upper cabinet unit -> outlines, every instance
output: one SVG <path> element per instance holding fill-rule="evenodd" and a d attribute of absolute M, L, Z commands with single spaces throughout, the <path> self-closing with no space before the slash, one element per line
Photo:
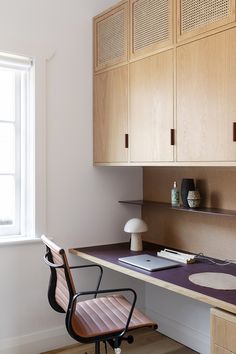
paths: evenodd
<path fill-rule="evenodd" d="M 104 13 L 94 18 L 94 70 L 95 72 L 113 67 L 115 65 L 127 63 L 128 59 L 128 14 L 129 10 L 127 1 L 121 3 Z"/>
<path fill-rule="evenodd" d="M 180 46 L 177 50 L 177 139 L 178 143 L 177 150 L 177 161 L 210 161 L 236 161 L 236 146 L 235 137 L 236 107 L 235 101 L 236 83 L 236 27 L 226 31 Z"/>
<path fill-rule="evenodd" d="M 127 132 L 128 98 L 128 67 L 126 65 L 95 75 L 94 82 L 94 152 L 94 163 L 124 163 L 128 161 L 127 136 Z"/>
<path fill-rule="evenodd" d="M 164 49 L 167 49 L 173 46 L 173 4 L 172 0 L 130 0 L 130 60 L 134 59 L 152 54 Z"/>
<path fill-rule="evenodd" d="M 170 166 L 236 166 L 236 106 L 235 102 L 236 82 L 236 0 L 128 0 L 120 2 L 94 18 L 94 163 L 107 165 Z"/>
<path fill-rule="evenodd" d="M 130 111 L 129 118 L 130 140 L 130 162 L 148 162 L 173 161 L 174 142 L 172 141 L 171 136 L 173 129 L 173 89 L 174 85 L 173 80 L 173 49 L 156 54 L 147 58 L 133 62 L 130 66 L 130 86 L 129 100 Z"/>
<path fill-rule="evenodd" d="M 177 37 L 178 41 L 193 37 L 197 35 L 205 33 L 209 31 L 217 28 L 231 23 L 235 21 L 235 0 L 177 0 Z"/>

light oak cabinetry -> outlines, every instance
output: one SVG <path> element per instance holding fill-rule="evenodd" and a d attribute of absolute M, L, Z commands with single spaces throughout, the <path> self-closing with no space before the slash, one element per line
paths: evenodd
<path fill-rule="evenodd" d="M 236 166 L 236 107 L 235 103 L 236 81 L 236 41 L 235 0 L 224 0 L 220 1 L 206 0 L 129 0 L 121 2 L 94 18 L 94 164 L 147 165 L 169 165 L 173 166 L 194 165 L 229 165 Z"/>
<path fill-rule="evenodd" d="M 215 345 L 214 345 L 212 353 L 215 354 L 235 354 L 219 346 Z"/>
<path fill-rule="evenodd" d="M 191 43 L 186 44 L 177 48 L 177 139 L 178 143 L 177 148 L 177 161 L 236 161 L 236 145 L 233 139 L 233 123 L 236 119 L 236 107 L 235 103 L 236 81 L 236 28 L 231 29 Z"/>
<path fill-rule="evenodd" d="M 130 54 L 133 59 L 149 55 L 154 52 L 163 51 L 173 45 L 173 14 L 172 1 L 166 0 L 137 0 L 135 1 L 124 1 L 94 18 L 94 163 L 100 164 L 126 164 L 130 161 L 140 163 L 147 161 L 173 161 L 173 148 L 170 144 L 170 130 L 173 126 L 173 50 L 165 53 L 159 53 L 157 57 L 147 58 L 147 62 L 134 62 L 127 65 L 128 57 L 128 10 L 130 4 L 130 27 L 131 31 L 130 44 Z M 130 121 L 132 133 L 128 135 L 128 109 L 129 99 L 127 93 L 129 85 L 129 71 L 130 75 L 131 115 Z M 140 85 L 146 85 L 146 92 L 140 99 Z M 128 159 L 128 145 L 131 159 Z M 148 137 L 150 132 L 153 137 Z"/>
<path fill-rule="evenodd" d="M 128 59 L 128 2 L 126 1 L 121 3 L 117 6 L 112 7 L 111 9 L 104 13 L 95 17 L 93 22 L 94 28 L 94 70 L 97 71 L 106 69 L 111 67 L 115 65 L 127 63 Z"/>
<path fill-rule="evenodd" d="M 134 59 L 152 54 L 172 46 L 173 48 L 173 2 L 169 0 L 130 0 L 130 58 Z"/>
<path fill-rule="evenodd" d="M 173 161 L 173 147 L 171 144 L 171 130 L 173 127 L 173 50 L 169 50 L 130 64 L 130 83 L 129 88 L 130 112 L 129 116 L 130 122 L 130 161 L 140 162 L 159 161 Z"/>
<path fill-rule="evenodd" d="M 211 354 L 236 354 L 236 316 L 232 314 L 216 309 L 212 309 L 211 312 Z"/>
<path fill-rule="evenodd" d="M 128 162 L 128 152 L 125 144 L 125 140 L 127 132 L 128 112 L 128 67 L 126 65 L 95 75 L 94 80 L 94 163 L 121 162 Z"/>
<path fill-rule="evenodd" d="M 202 1 L 190 0 L 177 0 L 177 37 L 178 41 L 186 39 L 202 34 L 229 24 L 235 21 L 235 0 L 222 0 L 218 1 L 206 0 Z"/>

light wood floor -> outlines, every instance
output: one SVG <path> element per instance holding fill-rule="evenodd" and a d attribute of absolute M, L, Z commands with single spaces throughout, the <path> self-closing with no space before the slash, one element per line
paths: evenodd
<path fill-rule="evenodd" d="M 141 330 L 137 330 L 132 332 L 135 340 L 133 344 L 128 344 L 125 342 L 123 342 L 121 347 L 122 351 L 122 354 L 193 354 L 197 352 L 187 348 L 175 341 L 154 331 L 146 330 Z M 87 354 L 94 354 L 94 345 L 78 344 L 63 348 L 40 354 L 83 354 L 87 351 Z M 104 344 L 101 344 L 101 354 L 105 354 Z M 114 354 L 114 351 L 108 346 L 108 354 Z"/>

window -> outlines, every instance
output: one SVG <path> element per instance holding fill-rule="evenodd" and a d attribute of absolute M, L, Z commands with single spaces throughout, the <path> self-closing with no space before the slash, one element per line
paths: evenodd
<path fill-rule="evenodd" d="M 32 59 L 23 57 L 8 55 L 0 53 L 0 236 L 31 236 L 34 232 L 34 112 L 33 77 L 34 67 Z"/>

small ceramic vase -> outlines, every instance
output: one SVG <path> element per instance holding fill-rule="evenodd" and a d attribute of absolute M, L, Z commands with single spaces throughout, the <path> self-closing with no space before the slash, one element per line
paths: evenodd
<path fill-rule="evenodd" d="M 201 205 L 200 204 L 201 199 L 199 191 L 198 191 L 192 190 L 194 191 L 189 191 L 188 194 L 187 198 L 188 204 L 190 208 L 197 208 Z"/>
<path fill-rule="evenodd" d="M 188 192 L 191 191 L 195 190 L 194 180 L 189 178 L 187 179 L 182 179 L 181 188 L 181 197 L 183 205 L 185 208 L 189 208 L 189 205 L 187 200 Z"/>

